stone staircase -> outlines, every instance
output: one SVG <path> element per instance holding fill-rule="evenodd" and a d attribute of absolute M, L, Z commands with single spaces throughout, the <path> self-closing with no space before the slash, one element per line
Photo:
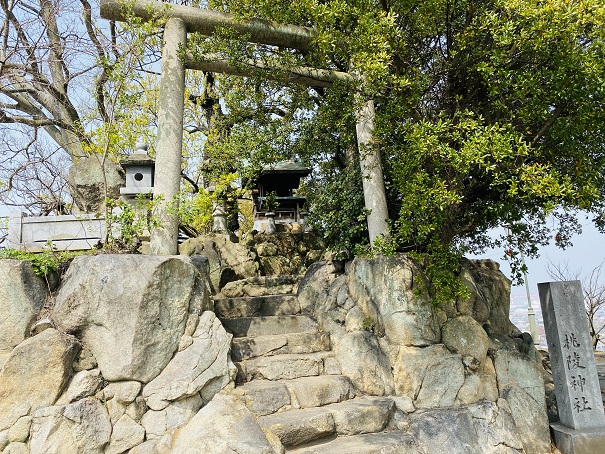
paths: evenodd
<path fill-rule="evenodd" d="M 308 316 L 302 314 L 296 295 L 290 293 L 264 296 L 227 298 L 217 296 L 214 301 L 216 313 L 227 330 L 233 334 L 232 358 L 238 370 L 236 393 L 243 397 L 247 406 L 255 415 L 277 452 L 300 453 L 364 453 L 415 452 L 415 439 L 400 431 L 384 432 L 395 411 L 395 404 L 392 399 L 356 395 L 350 379 L 340 373 L 338 364 L 331 349 L 329 335 L 320 331 L 317 322 Z"/>

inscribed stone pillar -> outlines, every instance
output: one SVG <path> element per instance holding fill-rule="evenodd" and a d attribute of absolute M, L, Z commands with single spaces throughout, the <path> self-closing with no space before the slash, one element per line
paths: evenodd
<path fill-rule="evenodd" d="M 170 18 L 166 23 L 164 34 L 164 41 L 162 51 L 162 64 L 158 120 L 158 135 L 156 145 L 156 155 L 154 197 L 158 202 L 156 213 L 158 226 L 153 228 L 151 232 L 150 253 L 158 255 L 174 255 L 178 253 L 178 227 L 179 221 L 176 213 L 178 206 L 178 196 L 180 189 L 181 161 L 182 154 L 185 69 L 182 52 L 185 50 L 187 33 L 185 22 L 177 18 Z"/>
<path fill-rule="evenodd" d="M 373 244 L 375 239 L 381 236 L 386 238 L 388 234 L 388 213 L 384 181 L 379 150 L 373 142 L 373 137 L 375 110 L 373 100 L 367 100 L 357 114 L 357 123 L 356 128 L 358 145 L 360 154 L 360 162 L 365 203 L 365 207 L 369 212 L 367 220 L 370 243 Z"/>
<path fill-rule="evenodd" d="M 553 376 L 560 424 L 551 424 L 557 446 L 564 454 L 571 454 L 605 452 L 605 417 L 587 317 L 584 306 L 582 289 L 579 281 L 543 283 L 538 285 Z"/>

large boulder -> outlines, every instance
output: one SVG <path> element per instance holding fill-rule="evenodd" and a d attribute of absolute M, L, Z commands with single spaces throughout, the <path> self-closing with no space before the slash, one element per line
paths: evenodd
<path fill-rule="evenodd" d="M 78 343 L 74 337 L 62 334 L 53 329 L 48 329 L 39 334 L 22 342 L 13 351 L 0 372 L 0 432 L 10 427 L 20 418 L 40 408 L 54 404 L 63 390 L 72 370 L 72 363 L 78 352 Z"/>
<path fill-rule="evenodd" d="M 442 341 L 445 346 L 452 351 L 463 355 L 467 355 L 472 357 L 480 363 L 484 362 L 486 358 L 489 344 L 489 339 L 487 334 L 480 324 L 473 318 L 467 314 L 462 316 L 453 318 L 448 320 L 444 325 L 442 329 Z"/>
<path fill-rule="evenodd" d="M 71 454 L 75 452 L 91 454 L 102 454 L 111 437 L 112 429 L 107 412 L 101 402 L 93 398 L 87 398 L 65 406 L 46 407 L 37 411 L 33 414 L 30 445 L 31 454 L 43 454 L 47 453 L 64 454 Z"/>
<path fill-rule="evenodd" d="M 13 348 L 28 337 L 31 326 L 35 321 L 47 297 L 48 289 L 43 279 L 35 274 L 29 262 L 20 260 L 0 260 L 0 312 L 2 316 L 0 320 L 0 360 L 3 355 L 8 355 Z"/>
<path fill-rule="evenodd" d="M 105 379 L 110 381 L 133 380 L 148 382 L 159 374 L 170 360 L 178 348 L 180 337 L 184 332 L 197 270 L 188 258 L 132 255 L 100 255 L 89 257 L 78 257 L 72 262 L 58 294 L 52 317 L 58 329 L 64 332 L 76 334 L 86 348 L 92 352 Z"/>
<path fill-rule="evenodd" d="M 179 246 L 179 250 L 180 254 L 189 256 L 198 255 L 208 258 L 209 268 L 210 285 L 213 293 L 218 293 L 227 283 L 232 281 L 256 276 L 258 273 L 258 264 L 248 248 L 238 243 L 232 242 L 228 235 L 215 234 L 211 234 L 200 237 L 187 240 Z"/>
<path fill-rule="evenodd" d="M 274 451 L 254 416 L 240 399 L 228 394 L 220 393 L 210 402 L 197 413 L 189 423 L 176 433 L 171 453 L 178 454 L 205 454 L 210 453 L 233 454 L 274 454 Z"/>
<path fill-rule="evenodd" d="M 161 373 L 144 387 L 143 394 L 148 406 L 154 410 L 163 410 L 170 402 L 201 393 L 208 400 L 232 380 L 235 374 L 235 367 L 230 359 L 231 335 L 227 333 L 218 319 L 213 312 L 207 311 L 202 314 L 196 330 L 192 337 L 192 344 L 176 354 Z M 213 389 L 204 389 L 209 387 Z"/>
<path fill-rule="evenodd" d="M 368 317 L 376 318 L 376 332 L 380 334 L 384 333 L 388 342 L 398 345 L 417 346 L 425 346 L 438 342 L 440 338 L 440 332 L 434 310 L 428 300 L 415 294 L 416 281 L 422 278 L 421 272 L 415 263 L 402 253 L 391 257 L 365 258 L 357 258 L 350 264 L 350 268 L 347 274 L 348 280 L 348 292 L 351 297 Z"/>
<path fill-rule="evenodd" d="M 506 400 L 510 406 L 510 411 L 517 427 L 527 454 L 536 454 L 548 452 L 550 444 L 549 426 L 546 408 L 545 390 L 541 364 L 530 360 L 527 356 L 515 351 L 497 350 L 494 363 L 496 373 L 500 397 Z"/>
<path fill-rule="evenodd" d="M 118 199 L 120 196 L 120 188 L 125 185 L 125 178 L 119 166 L 110 160 L 106 159 L 99 155 L 93 155 L 88 157 L 75 160 L 69 171 L 70 192 L 78 209 L 82 212 L 87 213 L 103 212 L 106 198 Z"/>

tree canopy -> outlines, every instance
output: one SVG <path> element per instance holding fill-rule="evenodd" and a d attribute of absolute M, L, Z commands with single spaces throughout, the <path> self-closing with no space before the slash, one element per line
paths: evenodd
<path fill-rule="evenodd" d="M 363 98 L 373 98 L 376 105 L 376 140 L 381 150 L 387 188 L 393 240 L 398 249 L 436 254 L 474 250 L 513 241 L 525 254 L 536 255 L 539 246 L 553 239 L 564 247 L 579 230 L 578 209 L 590 213 L 599 229 L 605 227 L 604 183 L 605 167 L 604 139 L 605 109 L 605 6 L 599 1 L 521 1 L 517 0 L 471 1 L 436 0 L 430 1 L 302 1 L 276 4 L 265 0 L 216 0 L 210 7 L 234 13 L 242 20 L 256 17 L 311 27 L 318 33 L 311 48 L 305 52 L 249 43 L 226 30 L 221 35 L 191 40 L 205 52 L 222 52 L 235 63 L 249 58 L 277 67 L 304 66 L 352 72 L 363 75 L 361 84 L 321 89 L 281 85 L 261 78 L 221 78 L 226 105 L 234 115 L 245 105 L 261 115 L 238 122 L 230 139 L 221 145 L 234 151 L 255 152 L 252 160 L 295 153 L 319 170 L 306 188 L 317 221 L 334 247 L 351 247 L 364 241 L 356 223 L 364 214 L 359 195 L 360 177 L 353 174 L 355 105 Z M 511 237 L 493 238 L 487 233 L 492 227 L 509 225 Z M 284 115 L 268 115 L 260 106 L 278 108 Z"/>

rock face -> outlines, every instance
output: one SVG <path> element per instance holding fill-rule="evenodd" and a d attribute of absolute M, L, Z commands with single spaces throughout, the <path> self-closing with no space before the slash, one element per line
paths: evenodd
<path fill-rule="evenodd" d="M 177 349 L 180 337 L 184 331 L 197 270 L 189 260 L 173 257 L 118 255 L 101 255 L 90 257 L 78 257 L 71 265 L 60 289 L 52 315 L 58 329 L 64 332 L 76 334 L 86 348 L 92 352 L 105 379 L 113 381 L 126 380 L 150 381 L 165 367 Z"/>
<path fill-rule="evenodd" d="M 74 337 L 62 334 L 53 329 L 47 329 L 36 336 L 28 339 L 17 346 L 13 351 L 0 372 L 0 432 L 12 426 L 21 417 L 41 408 L 54 404 L 64 388 L 70 375 L 72 363 L 78 351 L 77 341 Z"/>
<path fill-rule="evenodd" d="M 48 289 L 41 277 L 35 275 L 29 262 L 18 260 L 0 260 L 0 312 L 2 316 L 0 320 L 0 359 L 11 352 L 13 348 L 29 336 L 29 331 L 42 307 L 47 296 Z"/>
<path fill-rule="evenodd" d="M 236 454 L 275 454 L 266 437 L 252 414 L 246 407 L 242 401 L 235 397 L 225 394 L 219 394 L 207 405 L 184 427 L 178 433 L 173 443 L 173 447 L 170 452 L 176 454 L 200 454 L 213 453 Z"/>
<path fill-rule="evenodd" d="M 163 371 L 153 380 L 144 387 L 143 394 L 147 404 L 152 410 L 161 410 L 167 407 L 170 402 L 196 395 L 200 393 L 204 394 L 204 388 L 210 386 L 215 388 L 211 396 L 223 388 L 235 375 L 235 369 L 229 355 L 232 336 L 227 333 L 213 312 L 207 311 L 201 317 L 196 330 L 192 337 L 192 344 L 176 354 Z"/>
<path fill-rule="evenodd" d="M 103 164 L 101 156 L 94 155 L 86 158 L 81 158 L 74 162 L 69 172 L 69 179 L 72 197 L 73 197 L 77 207 L 82 213 L 89 213 L 102 212 L 105 206 L 105 200 L 107 197 L 117 199 L 120 197 L 120 187 L 124 186 L 125 182 L 125 177 L 120 171 L 119 166 L 107 159 Z"/>

